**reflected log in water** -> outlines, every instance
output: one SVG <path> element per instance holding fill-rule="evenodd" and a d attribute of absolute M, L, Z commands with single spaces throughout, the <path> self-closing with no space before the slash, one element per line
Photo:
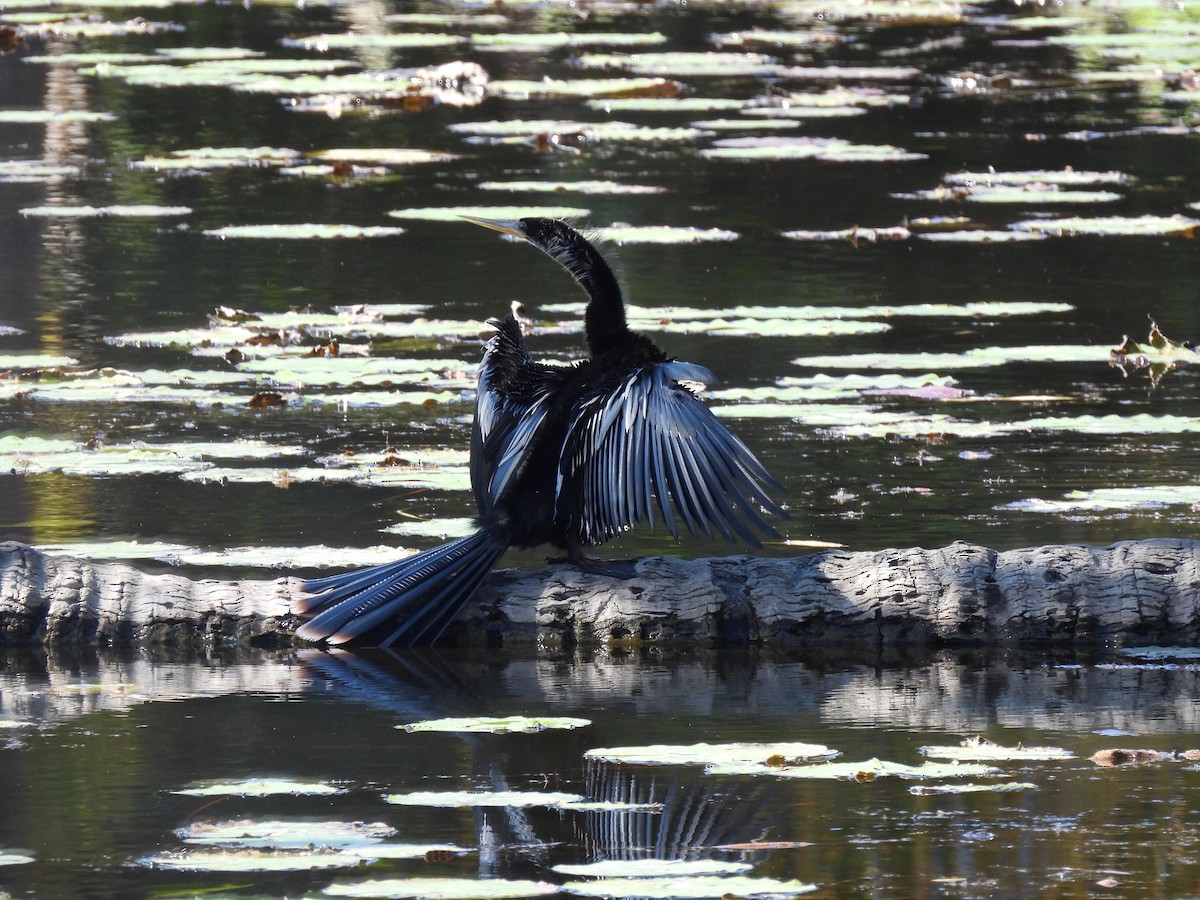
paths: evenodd
<path fill-rule="evenodd" d="M 960 542 L 934 550 L 916 548 L 858 552 L 827 551 L 793 559 L 764 559 L 746 556 L 692 560 L 652 558 L 639 561 L 635 578 L 619 581 L 585 574 L 569 566 L 553 566 L 539 572 L 504 571 L 493 573 L 447 634 L 448 642 L 501 646 L 648 643 L 716 646 L 848 644 L 863 647 L 972 643 L 1195 641 L 1200 630 L 1200 541 L 1155 539 L 1098 547 L 1057 545 L 1001 552 Z M 23 544 L 0 543 L 0 643 L 69 644 L 214 644 L 268 645 L 290 642 L 298 622 L 287 606 L 298 591 L 299 580 L 194 581 L 175 574 L 151 575 L 122 564 L 100 564 L 43 554 Z"/>

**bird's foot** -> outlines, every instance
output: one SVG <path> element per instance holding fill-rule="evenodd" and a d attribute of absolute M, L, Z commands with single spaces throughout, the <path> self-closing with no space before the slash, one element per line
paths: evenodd
<path fill-rule="evenodd" d="M 563 557 L 546 559 L 550 563 L 559 563 L 566 562 L 576 567 L 585 573 L 623 579 L 633 578 L 636 574 L 637 559 L 613 560 L 591 558 L 580 552 L 575 552 Z"/>

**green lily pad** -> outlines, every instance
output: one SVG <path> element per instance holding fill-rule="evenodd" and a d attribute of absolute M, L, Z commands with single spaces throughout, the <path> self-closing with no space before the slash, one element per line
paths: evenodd
<path fill-rule="evenodd" d="M 659 32 L 631 33 L 601 32 L 560 32 L 539 33 L 514 33 L 472 34 L 471 41 L 476 50 L 499 52 L 542 52 L 550 50 L 591 46 L 650 46 L 665 43 L 667 38 Z"/>
<path fill-rule="evenodd" d="M 753 27 L 738 31 L 711 35 L 710 40 L 717 46 L 744 46 L 750 44 L 763 44 L 779 47 L 795 48 L 833 45 L 845 39 L 842 34 L 834 30 L 817 28 L 800 30 L 767 29 L 758 27 Z"/>
<path fill-rule="evenodd" d="M 488 92 L 494 95 L 517 100 L 539 97 L 613 97 L 617 98 L 636 96 L 675 96 L 679 91 L 678 83 L 659 78 L 611 78 L 607 79 L 576 79 L 566 80 L 550 79 L 536 80 L 502 79 L 488 83 Z"/>
<path fill-rule="evenodd" d="M 79 361 L 71 357 L 49 354 L 20 352 L 22 353 L 0 353 L 0 369 L 17 370 L 55 369 L 78 365 Z"/>
<path fill-rule="evenodd" d="M 190 215 L 192 211 L 190 207 L 175 206 L 144 205 L 115 205 L 99 207 L 89 206 L 49 206 L 29 207 L 19 210 L 22 215 L 29 217 L 64 218 L 115 217 L 172 217 Z"/>
<path fill-rule="evenodd" d="M 426 537 L 445 540 L 472 534 L 478 529 L 474 518 L 456 518 L 452 517 L 427 520 L 404 520 L 380 530 L 385 533 L 411 537 Z"/>
<path fill-rule="evenodd" d="M 696 244 L 714 241 L 726 242 L 736 240 L 738 236 L 737 232 L 716 228 L 705 229 L 693 227 L 613 225 L 612 225 L 598 230 L 600 237 L 620 245 L 632 243 L 669 244 Z"/>
<path fill-rule="evenodd" d="M 696 77 L 715 76 L 726 78 L 742 76 L 771 77 L 780 75 L 785 69 L 773 58 L 762 53 L 710 52 L 659 52 L 628 54 L 584 54 L 575 61 L 581 68 L 602 69 L 619 69 L 645 76 Z"/>
<path fill-rule="evenodd" d="M 302 160 L 304 155 L 298 151 L 287 148 L 263 147 L 252 148 L 234 147 L 206 147 L 197 149 L 174 151 L 162 156 L 150 156 L 130 162 L 131 168 L 153 171 L 175 171 L 227 169 L 231 168 L 292 165 Z"/>
<path fill-rule="evenodd" d="M 219 781 L 203 783 L 195 787 L 173 791 L 170 793 L 192 796 L 227 796 L 258 797 L 278 795 L 305 796 L 331 795 L 345 793 L 345 789 L 321 782 L 303 782 L 280 778 L 258 778 L 235 781 Z"/>
<path fill-rule="evenodd" d="M 326 162 L 347 162 L 387 166 L 400 166 L 425 163 L 450 161 L 460 158 L 453 154 L 437 151 L 432 151 L 413 148 L 338 148 L 312 152 L 307 155 L 311 158 Z"/>
<path fill-rule="evenodd" d="M 1064 186 L 1119 185 L 1128 182 L 1128 176 L 1119 171 L 1096 171 L 1065 169 L 1061 170 L 1035 170 L 975 172 L 968 171 L 948 174 L 942 179 L 946 184 L 971 188 L 1007 186 L 1019 187 L 1036 184 Z"/>
<path fill-rule="evenodd" d="M 708 859 L 698 860 L 672 859 L 626 859 L 622 860 L 605 860 L 584 864 L 559 864 L 552 867 L 553 871 L 569 876 L 607 878 L 617 877 L 636 878 L 691 877 L 717 875 L 738 875 L 749 871 L 753 868 L 751 864 Z"/>
<path fill-rule="evenodd" d="M 36 109 L 21 110 L 17 109 L 0 110 L 0 124 L 50 124 L 107 122 L 116 121 L 117 117 L 111 113 L 86 111 L 55 111 Z"/>
<path fill-rule="evenodd" d="M 1020 231 L 1004 231 L 985 229 L 971 229 L 939 232 L 929 232 L 919 233 L 915 236 L 921 240 L 951 243 L 1013 243 L 1042 240 L 1050 236 L 1046 233 L 1033 231 L 1024 232 Z"/>
<path fill-rule="evenodd" d="M 589 882 L 569 882 L 562 887 L 565 892 L 581 896 L 618 898 L 714 898 L 734 897 L 743 898 L 773 898 L 808 893 L 816 890 L 818 886 L 798 881 L 738 876 L 698 876 L 647 879 L 635 878 L 610 878 Z"/>
<path fill-rule="evenodd" d="M 979 737 L 965 739 L 957 746 L 924 745 L 918 749 L 922 755 L 935 758 L 974 762 L 985 761 L 1036 761 L 1074 759 L 1074 754 L 1059 747 L 1005 747 Z"/>
<path fill-rule="evenodd" d="M 737 119 L 719 119 L 695 121 L 691 123 L 692 127 L 707 131 L 776 131 L 791 130 L 797 128 L 801 123 L 787 119 L 759 118 L 742 117 Z"/>
<path fill-rule="evenodd" d="M 31 855 L 19 852 L 8 850 L 0 850 L 0 867 L 7 866 L 24 865 L 36 862 L 36 858 Z"/>
<path fill-rule="evenodd" d="M 329 896 L 367 898 L 422 898 L 426 900 L 500 900 L 504 898 L 523 898 L 559 893 L 559 885 L 543 882 L 489 878 L 476 880 L 461 878 L 393 878 L 389 879 L 376 879 L 351 883 L 336 882 L 325 887 L 323 893 Z"/>
<path fill-rule="evenodd" d="M 629 765 L 702 765 L 706 766 L 729 765 L 766 765 L 770 762 L 776 762 L 780 765 L 801 760 L 830 759 L 840 753 L 823 745 L 793 742 L 787 743 L 739 743 L 722 744 L 658 745 L 598 748 L 585 751 L 584 758 Z"/>
<path fill-rule="evenodd" d="M 600 194 L 609 195 L 636 195 L 664 193 L 666 189 L 652 185 L 630 184 L 601 180 L 565 181 L 487 181 L 478 183 L 476 187 L 481 190 L 521 193 L 576 193 L 586 195 Z"/>
<path fill-rule="evenodd" d="M 1144 215 L 1139 217 L 1098 217 L 1094 218 L 1074 217 L 1051 219 L 1034 219 L 1015 222 L 1011 227 L 1018 230 L 1040 232 L 1055 237 L 1084 236 L 1177 236 L 1190 237 L 1194 235 L 1200 220 L 1176 214 L 1171 216 Z"/>
<path fill-rule="evenodd" d="M 503 791 L 418 791 L 406 793 L 389 794 L 384 797 L 385 802 L 396 805 L 458 808 L 491 807 L 522 808 L 527 807 L 556 807 L 585 800 L 584 796 L 562 792 Z"/>
<path fill-rule="evenodd" d="M 1109 348 L 1090 345 L 1051 345 L 1047 346 L 994 347 L 973 348 L 960 353 L 866 353 L 802 357 L 792 360 L 794 365 L 816 368 L 854 369 L 935 370 L 987 367 L 1025 361 L 1046 362 L 1108 362 Z"/>
<path fill-rule="evenodd" d="M 915 785 L 909 787 L 909 793 L 919 796 L 954 794 L 985 793 L 1014 793 L 1034 790 L 1038 790 L 1037 785 L 1030 783 L 1007 782 L 994 784 L 980 783 Z"/>
<path fill-rule="evenodd" d="M 386 33 L 362 31 L 346 32 L 283 38 L 280 43 L 284 46 L 313 52 L 324 53 L 334 50 L 442 48 L 464 44 L 468 41 L 464 36 L 441 33 L 404 32 L 398 33 Z"/>
<path fill-rule="evenodd" d="M 1084 491 L 1080 490 L 1068 492 L 1062 500 L 1026 499 L 1018 500 L 1002 505 L 1001 509 L 1029 512 L 1051 513 L 1152 510 L 1173 506 L 1191 506 L 1200 503 L 1200 485 L 1185 484 L 1102 488 Z"/>
<path fill-rule="evenodd" d="M 796 137 L 733 137 L 716 141 L 713 147 L 699 151 L 703 158 L 752 161 L 757 160 L 786 160 L 809 159 L 839 162 L 898 162 L 925 159 L 925 154 L 914 153 L 889 145 L 862 145 L 836 138 Z"/>
<path fill-rule="evenodd" d="M 542 217 L 560 219 L 575 219 L 587 217 L 592 212 L 588 209 L 569 207 L 505 206 L 457 206 L 453 207 L 434 207 L 391 210 L 387 215 L 401 219 L 413 219 L 429 221 L 460 222 L 466 217 L 488 218 L 498 220 L 512 220 L 528 217 Z"/>
<path fill-rule="evenodd" d="M 731 111 L 745 108 L 746 101 L 727 98 L 699 97 L 631 97 L 627 98 L 594 99 L 586 101 L 587 107 L 608 112 L 624 112 L 628 111 L 641 112 L 689 113 Z"/>
<path fill-rule="evenodd" d="M 187 850 L 144 857 L 138 863 L 149 868 L 171 871 L 204 872 L 282 872 L 337 868 L 350 868 L 362 866 L 363 856 L 330 849 L 319 848 L 304 850 L 271 850 L 255 849 L 203 851 Z"/>
<path fill-rule="evenodd" d="M 876 758 L 860 762 L 818 762 L 800 765 L 772 766 L 768 765 L 736 763 L 710 766 L 706 771 L 718 775 L 770 775 L 789 778 L 842 780 L 869 782 L 881 777 L 891 776 L 908 779 L 975 777 L 999 775 L 1000 770 L 990 766 L 972 763 L 940 763 L 926 762 L 916 766 L 888 762 Z"/>
<path fill-rule="evenodd" d="M 322 224 L 305 223 L 293 224 L 236 225 L 204 230 L 202 234 L 223 239 L 275 239 L 298 240 L 354 239 L 398 236 L 405 233 L 405 229 L 399 227 L 379 226 L 360 226 L 341 224 Z"/>
<path fill-rule="evenodd" d="M 574 729 L 591 725 L 591 720 L 578 718 L 562 717 L 531 717 L 519 715 L 500 717 L 446 718 L 416 722 L 397 727 L 409 732 L 427 732 L 490 733 L 534 733 L 551 729 Z"/>

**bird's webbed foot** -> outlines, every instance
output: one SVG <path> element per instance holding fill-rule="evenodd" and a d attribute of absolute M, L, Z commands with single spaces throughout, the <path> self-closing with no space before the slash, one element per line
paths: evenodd
<path fill-rule="evenodd" d="M 623 579 L 633 578 L 636 574 L 637 559 L 613 560 L 592 558 L 587 556 L 578 548 L 572 547 L 566 556 L 555 558 L 548 558 L 547 562 L 554 563 L 566 562 L 576 567 L 585 573 Z"/>

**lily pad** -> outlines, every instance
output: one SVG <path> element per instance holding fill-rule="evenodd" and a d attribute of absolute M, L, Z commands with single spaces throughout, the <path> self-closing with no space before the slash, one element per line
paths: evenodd
<path fill-rule="evenodd" d="M 1047 346 L 991 347 L 972 348 L 960 353 L 867 353 L 802 357 L 792 360 L 794 365 L 816 368 L 880 369 L 933 371 L 946 369 L 988 367 L 1024 361 L 1043 362 L 1107 362 L 1109 349 L 1091 345 L 1052 345 Z"/>
<path fill-rule="evenodd" d="M 5 866 L 26 865 L 37 861 L 34 856 L 10 850 L 0 850 L 0 867 Z"/>
<path fill-rule="evenodd" d="M 647 879 L 637 878 L 611 878 L 588 882 L 569 882 L 561 888 L 565 892 L 581 896 L 620 898 L 721 898 L 727 897 L 750 898 L 771 898 L 809 893 L 817 889 L 816 885 L 793 880 L 784 880 L 738 876 L 698 876 Z"/>
<path fill-rule="evenodd" d="M 561 32 L 472 34 L 471 41 L 476 50 L 498 52 L 543 52 L 549 50 L 594 46 L 651 46 L 666 43 L 666 36 L 657 32 L 640 32 L 627 33 L 605 32 Z"/>
<path fill-rule="evenodd" d="M 741 743 L 678 745 L 657 745 L 598 748 L 585 751 L 584 758 L 629 765 L 702 765 L 707 766 L 726 765 L 777 764 L 781 766 L 792 762 L 832 758 L 840 753 L 823 745 L 794 742 L 784 743 Z"/>
<path fill-rule="evenodd" d="M 620 183 L 611 181 L 599 180 L 569 181 L 484 181 L 475 186 L 481 190 L 520 193 L 577 193 L 585 195 L 601 194 L 606 195 L 639 195 L 665 193 L 665 188 L 649 185 Z"/>
<path fill-rule="evenodd" d="M 756 764 L 724 764 L 711 766 L 705 771 L 717 775 L 770 775 L 789 778 L 843 780 L 869 782 L 881 777 L 895 776 L 904 779 L 975 777 L 999 775 L 1000 770 L 990 766 L 972 763 L 940 763 L 926 762 L 918 766 L 893 763 L 875 758 L 861 762 L 820 762 L 798 765 L 775 766 Z"/>
<path fill-rule="evenodd" d="M 192 211 L 191 207 L 144 205 L 115 205 L 98 207 L 90 206 L 50 206 L 28 207 L 20 210 L 21 214 L 28 217 L 63 218 L 116 217 L 172 217 L 190 215 Z"/>
<path fill-rule="evenodd" d="M 401 166 L 425 163 L 450 161 L 460 158 L 454 154 L 413 148 L 337 148 L 308 153 L 308 157 L 325 162 L 345 162 L 386 166 Z"/>
<path fill-rule="evenodd" d="M 337 50 L 442 48 L 467 43 L 465 36 L 441 33 L 402 32 L 396 33 L 354 31 L 349 32 L 322 34 L 285 38 L 280 41 L 283 46 L 321 53 Z"/>
<path fill-rule="evenodd" d="M 728 98 L 700 97 L 631 97 L 627 98 L 595 99 L 586 101 L 587 107 L 608 112 L 622 112 L 629 111 L 642 112 L 687 113 L 729 111 L 744 109 L 746 101 Z"/>
<path fill-rule="evenodd" d="M 1011 227 L 1017 230 L 1039 232 L 1055 237 L 1086 236 L 1174 236 L 1193 237 L 1200 220 L 1177 214 L 1170 216 L 1145 215 L 1138 217 L 1099 217 L 1093 218 L 1077 217 L 1025 220 L 1014 223 Z"/>
<path fill-rule="evenodd" d="M 611 78 L 607 79 L 582 79 L 560 80 L 555 79 L 531 80 L 497 80 L 489 83 L 488 90 L 491 94 L 511 99 L 528 99 L 538 97 L 597 97 L 617 98 L 659 96 L 677 96 L 682 88 L 678 82 L 657 78 Z"/>
<path fill-rule="evenodd" d="M 1034 761 L 1074 759 L 1074 753 L 1057 747 L 1005 747 L 979 737 L 963 740 L 959 746 L 948 746 L 926 745 L 919 748 L 920 753 L 928 757 L 974 762 L 981 761 Z"/>
<path fill-rule="evenodd" d="M 303 850 L 274 850 L 250 849 L 215 851 L 194 851 L 188 850 L 145 857 L 139 860 L 140 864 L 149 868 L 173 871 L 204 872 L 280 872 L 338 868 L 350 868 L 362 866 L 363 856 L 330 849 L 319 848 Z"/>
<path fill-rule="evenodd" d="M 1193 506 L 1200 503 L 1200 486 L 1185 483 L 1169 485 L 1102 488 L 1084 491 L 1080 490 L 1068 492 L 1062 500 L 1029 499 L 1015 500 L 998 508 L 1024 512 L 1050 513 L 1153 510 L 1173 506 Z"/>
<path fill-rule="evenodd" d="M 531 733 L 555 729 L 574 729 L 591 725 L 591 720 L 579 718 L 561 717 L 531 717 L 520 715 L 500 717 L 447 718 L 416 722 L 397 727 L 409 732 L 426 732 L 495 733 Z"/>
<path fill-rule="evenodd" d="M 354 883 L 335 882 L 324 888 L 323 893 L 328 896 L 366 898 L 422 898 L 426 900 L 499 900 L 503 898 L 524 898 L 559 893 L 559 885 L 543 882 L 489 878 L 476 880 L 461 878 L 393 878 L 368 880 Z"/>
<path fill-rule="evenodd" d="M 396 805 L 457 808 L 490 807 L 521 808 L 526 807 L 557 807 L 586 800 L 582 795 L 560 792 L 504 791 L 418 791 L 406 793 L 389 794 L 384 796 L 385 802 Z"/>
<path fill-rule="evenodd" d="M 1037 785 L 1030 783 L 1008 782 L 995 784 L 979 783 L 914 785 L 909 787 L 909 793 L 919 796 L 979 793 L 1015 793 L 1033 790 L 1037 790 Z"/>
<path fill-rule="evenodd" d="M 284 239 L 288 240 L 341 239 L 355 239 L 398 236 L 405 233 L 405 229 L 399 227 L 379 226 L 360 226 L 341 224 L 321 224 L 305 223 L 294 224 L 237 225 L 205 230 L 203 234 L 223 239 Z"/>
<path fill-rule="evenodd" d="M 466 217 L 487 218 L 499 220 L 512 220 L 528 217 L 541 217 L 561 219 L 575 219 L 587 217 L 591 211 L 587 209 L 570 207 L 504 206 L 457 206 L 453 207 L 434 207 L 391 210 L 388 215 L 396 218 L 432 221 L 459 222 Z"/>
<path fill-rule="evenodd" d="M 735 232 L 718 228 L 705 229 L 692 227 L 653 226 L 613 225 L 598 230 L 600 236 L 619 245 L 631 243 L 672 244 L 696 244 L 715 241 L 725 242 L 736 240 L 739 235 Z"/>
<path fill-rule="evenodd" d="M 715 142 L 713 147 L 699 151 L 703 158 L 750 161 L 810 159 L 837 162 L 898 162 L 925 159 L 925 154 L 911 152 L 889 145 L 863 145 L 836 138 L 798 137 L 771 137 L 747 137 L 722 139 Z"/>
<path fill-rule="evenodd" d="M 76 123 L 92 123 L 116 121 L 117 117 L 111 113 L 80 110 L 76 111 L 56 111 L 36 109 L 23 110 L 15 109 L 0 110 L 0 124 L 53 124 Z"/>
<path fill-rule="evenodd" d="M 689 877 L 719 875 L 738 875 L 749 871 L 753 868 L 750 864 L 717 860 L 653 859 L 613 859 L 584 864 L 559 864 L 552 867 L 553 871 L 569 876 L 607 878 L 617 877 L 630 878 L 656 878 L 685 876 Z"/>
<path fill-rule="evenodd" d="M 948 174 L 942 179 L 946 184 L 971 188 L 980 187 L 1014 186 L 1018 187 L 1036 184 L 1062 186 L 1118 185 L 1128 182 L 1128 176 L 1119 171 L 1098 171 L 1068 169 L 1059 170 L 1030 170 L 975 172 L 967 171 Z"/>
<path fill-rule="evenodd" d="M 195 787 L 173 791 L 170 793 L 192 796 L 249 796 L 258 797 L 278 795 L 308 796 L 331 795 L 345 793 L 345 789 L 321 782 L 303 782 L 280 778 L 258 778 L 235 781 L 219 781 L 203 783 Z"/>
<path fill-rule="evenodd" d="M 730 78 L 742 76 L 771 77 L 780 75 L 784 69 L 774 58 L 763 54 L 727 52 L 657 52 L 630 54 L 584 54 L 575 61 L 581 68 L 604 69 L 620 69 L 646 76 L 694 77 L 711 76 Z"/>

